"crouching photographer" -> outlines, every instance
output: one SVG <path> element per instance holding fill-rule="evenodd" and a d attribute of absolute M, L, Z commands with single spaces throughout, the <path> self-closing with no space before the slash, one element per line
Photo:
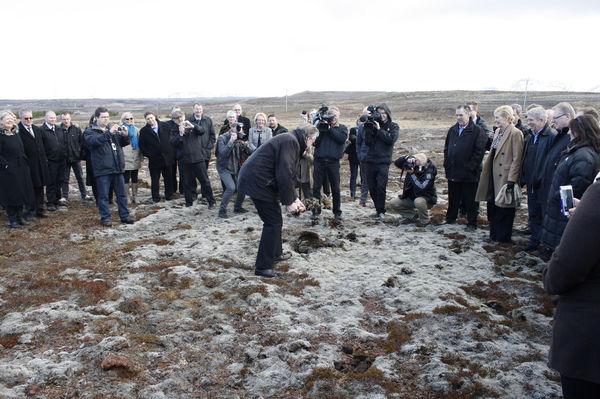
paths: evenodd
<path fill-rule="evenodd" d="M 413 156 L 403 156 L 397 159 L 394 163 L 396 167 L 401 168 L 406 175 L 404 179 L 403 192 L 398 198 L 393 199 L 390 203 L 390 207 L 400 213 L 405 218 L 400 222 L 404 224 L 416 223 L 420 227 L 427 226 L 430 222 L 428 210 L 437 203 L 437 198 L 435 184 L 435 180 L 437 173 L 437 169 L 433 163 L 427 158 L 425 154 L 420 153 Z"/>

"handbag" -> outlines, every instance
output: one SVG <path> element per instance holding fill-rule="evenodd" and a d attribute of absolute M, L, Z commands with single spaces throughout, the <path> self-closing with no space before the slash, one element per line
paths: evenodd
<path fill-rule="evenodd" d="M 495 205 L 499 207 L 506 208 L 516 208 L 520 207 L 523 195 L 520 187 L 517 183 L 513 186 L 513 190 L 507 190 L 508 186 L 507 184 L 504 184 L 496 196 L 495 201 Z"/>

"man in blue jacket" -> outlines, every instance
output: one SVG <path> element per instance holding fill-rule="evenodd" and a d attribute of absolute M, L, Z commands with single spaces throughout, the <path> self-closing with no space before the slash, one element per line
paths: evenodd
<path fill-rule="evenodd" d="M 95 123 L 87 128 L 84 133 L 84 139 L 89 149 L 98 193 L 98 205 L 102 226 L 112 226 L 110 211 L 108 205 L 108 192 L 111 184 L 116 194 L 119 216 L 122 223 L 133 224 L 134 220 L 129 214 L 127 206 L 127 197 L 125 191 L 123 173 L 125 165 L 122 147 L 130 144 L 127 130 L 119 130 L 119 124 L 113 124 L 109 127 L 110 118 L 108 110 L 103 107 L 99 107 L 94 112 Z"/>
<path fill-rule="evenodd" d="M 348 128 L 344 125 L 339 123 L 340 111 L 335 107 L 331 107 L 327 112 L 326 118 L 331 118 L 329 122 L 318 120 L 315 123 L 319 132 L 319 136 L 314 143 L 315 149 L 313 168 L 313 197 L 320 201 L 321 197 L 321 190 L 325 176 L 327 176 L 330 183 L 333 202 L 333 213 L 336 220 L 342 220 L 340 189 L 340 160 L 343 156 L 345 148 L 345 144 L 348 137 Z M 313 210 L 313 219 L 317 219 L 321 211 Z"/>

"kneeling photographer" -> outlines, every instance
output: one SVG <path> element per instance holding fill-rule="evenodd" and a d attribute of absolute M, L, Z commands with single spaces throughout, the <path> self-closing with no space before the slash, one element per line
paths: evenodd
<path fill-rule="evenodd" d="M 404 179 L 403 193 L 390 202 L 390 207 L 400 213 L 404 218 L 400 223 L 404 224 L 416 223 L 420 227 L 427 226 L 430 222 L 428 211 L 431 207 L 437 203 L 435 180 L 437 173 L 437 169 L 433 163 L 427 158 L 425 154 L 420 153 L 413 156 L 403 156 L 397 159 L 394 163 L 396 167 L 401 168 L 406 175 Z"/>

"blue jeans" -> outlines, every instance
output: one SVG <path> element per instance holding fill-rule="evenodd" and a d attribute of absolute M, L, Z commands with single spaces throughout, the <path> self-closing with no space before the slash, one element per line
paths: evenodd
<path fill-rule="evenodd" d="M 129 212 L 127 206 L 127 197 L 125 191 L 123 174 L 108 174 L 110 175 L 99 176 L 95 178 L 98 195 L 98 200 L 97 202 L 101 219 L 103 221 L 107 221 L 111 220 L 111 216 L 109 208 L 108 197 L 109 190 L 112 184 L 115 192 L 119 215 L 121 220 L 129 219 Z"/>
<path fill-rule="evenodd" d="M 225 188 L 222 198 L 220 206 L 220 211 L 226 211 L 227 205 L 232 196 L 236 190 L 237 180 L 237 175 L 234 175 L 224 170 L 218 170 L 219 175 L 223 184 Z M 245 194 L 238 192 L 234 205 L 234 211 L 239 210 L 242 206 L 243 202 L 245 198 Z"/>

